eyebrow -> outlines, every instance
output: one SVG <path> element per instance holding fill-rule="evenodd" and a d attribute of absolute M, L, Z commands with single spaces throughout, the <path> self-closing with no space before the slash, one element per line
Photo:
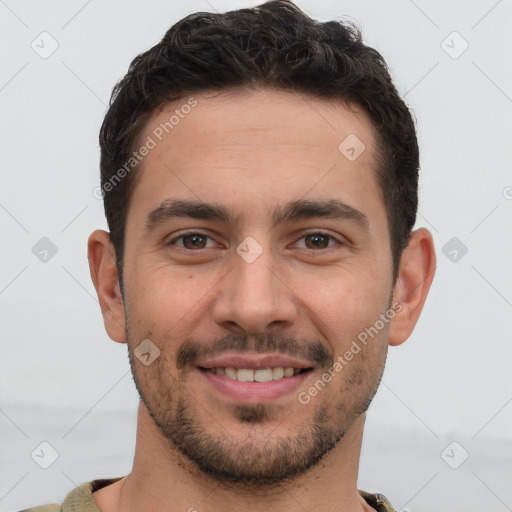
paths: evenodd
<path fill-rule="evenodd" d="M 366 231 L 369 231 L 369 221 L 367 215 L 361 211 L 339 200 L 334 199 L 326 200 L 304 200 L 292 201 L 281 207 L 276 208 L 272 213 L 273 228 L 282 223 L 307 219 L 320 218 L 342 220 L 353 222 Z M 218 221 L 232 224 L 236 224 L 239 217 L 230 209 L 221 205 L 192 200 L 167 199 L 157 208 L 150 212 L 147 216 L 145 226 L 145 234 L 149 235 L 154 229 L 168 220 L 176 218 L 190 218 L 202 220 Z"/>

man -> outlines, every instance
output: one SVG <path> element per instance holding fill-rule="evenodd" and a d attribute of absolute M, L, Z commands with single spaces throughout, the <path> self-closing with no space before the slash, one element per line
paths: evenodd
<path fill-rule="evenodd" d="M 375 50 L 364 45 L 357 29 L 338 22 L 320 23 L 309 18 L 289 0 L 282 0 L 223 14 L 196 13 L 180 21 L 169 30 L 161 42 L 134 60 L 126 76 L 116 86 L 100 133 L 102 190 L 110 233 L 97 229 L 88 241 L 89 265 L 109 337 L 127 345 L 134 378 L 140 397 L 136 450 L 132 472 L 126 477 L 91 481 L 70 492 L 63 504 L 31 509 L 41 511 L 187 511 L 266 510 L 347 511 L 394 510 L 385 497 L 357 490 L 358 467 L 366 411 L 380 383 L 389 345 L 399 345 L 409 337 L 418 319 L 433 278 L 435 259 L 432 237 L 425 228 L 412 232 L 416 217 L 419 158 L 414 121 L 391 81 L 384 59 Z"/>

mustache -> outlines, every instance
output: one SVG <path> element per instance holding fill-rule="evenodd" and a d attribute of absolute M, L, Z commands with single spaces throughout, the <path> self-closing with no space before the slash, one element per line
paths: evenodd
<path fill-rule="evenodd" d="M 319 340 L 298 342 L 295 338 L 279 335 L 266 333 L 261 335 L 251 336 L 229 335 L 215 342 L 206 344 L 193 340 L 186 340 L 177 352 L 176 361 L 176 369 L 180 370 L 188 366 L 195 366 L 195 362 L 200 358 L 212 357 L 231 351 L 239 353 L 255 352 L 260 353 L 267 352 L 302 358 L 326 369 L 330 368 L 334 362 L 334 353 L 329 351 Z"/>

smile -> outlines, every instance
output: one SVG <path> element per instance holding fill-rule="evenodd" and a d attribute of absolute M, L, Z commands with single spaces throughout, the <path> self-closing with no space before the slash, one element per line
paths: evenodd
<path fill-rule="evenodd" d="M 205 371 L 219 375 L 224 375 L 230 379 L 239 381 L 240 382 L 256 382 L 263 383 L 293 377 L 293 376 L 310 370 L 310 368 L 277 367 L 273 368 L 264 368 L 255 370 L 245 368 L 223 367 L 217 367 L 213 368 L 199 368 Z"/>
<path fill-rule="evenodd" d="M 300 388 L 305 386 L 305 382 L 313 372 L 313 368 L 274 367 L 254 369 L 216 366 L 211 368 L 197 367 L 198 372 L 210 390 L 231 402 L 254 403 L 266 403 L 292 396 L 297 393 Z M 274 371 L 276 376 L 274 379 Z"/>

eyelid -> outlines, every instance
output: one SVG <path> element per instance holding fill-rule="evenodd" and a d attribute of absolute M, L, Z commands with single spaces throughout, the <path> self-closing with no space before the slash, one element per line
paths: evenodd
<path fill-rule="evenodd" d="M 348 240 L 342 235 L 338 233 L 334 234 L 332 232 L 322 229 L 306 228 L 306 229 L 299 231 L 297 235 L 300 237 L 303 237 L 307 235 L 313 235 L 317 234 L 327 236 L 332 238 L 336 240 L 341 243 L 348 243 Z"/>

